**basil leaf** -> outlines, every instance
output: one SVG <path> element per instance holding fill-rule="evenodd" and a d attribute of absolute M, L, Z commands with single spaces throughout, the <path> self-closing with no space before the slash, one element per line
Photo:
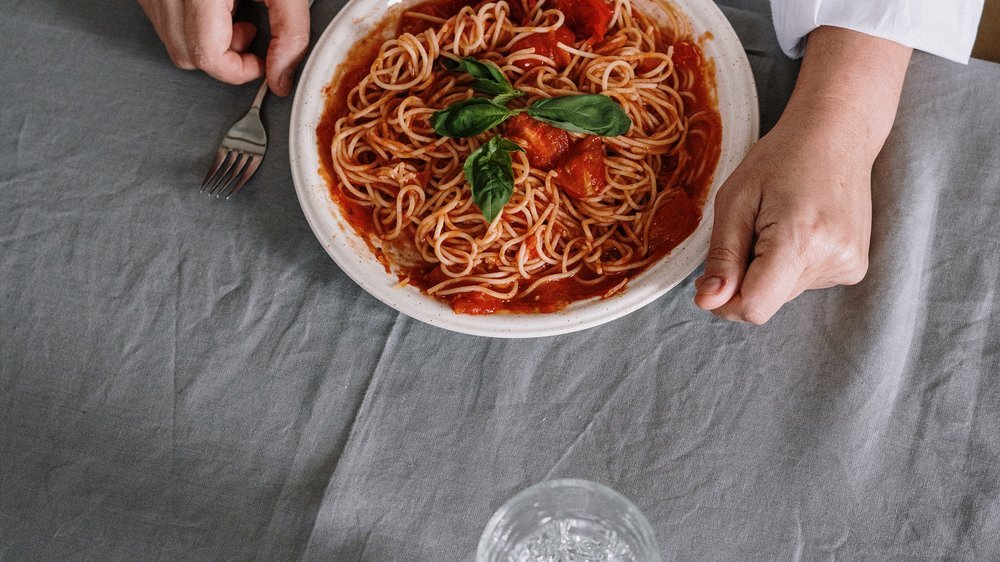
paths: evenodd
<path fill-rule="evenodd" d="M 489 61 L 479 61 L 473 58 L 465 58 L 459 59 L 443 58 L 443 65 L 450 71 L 462 70 L 474 78 L 473 89 L 478 92 L 494 96 L 494 102 L 501 105 L 514 98 L 524 94 L 513 87 L 502 71 L 496 64 Z"/>
<path fill-rule="evenodd" d="M 494 136 L 491 140 L 494 150 L 503 150 L 509 152 L 525 152 L 525 150 L 518 144 L 505 138 L 498 136 Z"/>
<path fill-rule="evenodd" d="M 484 132 L 500 124 L 513 114 L 510 110 L 489 100 L 481 98 L 471 98 L 453 104 L 445 109 L 435 112 L 431 118 L 431 124 L 437 133 L 443 136 L 455 138 L 471 137 Z"/>
<path fill-rule="evenodd" d="M 598 94 L 585 94 L 571 96 L 557 97 L 539 100 L 527 108 L 527 112 L 530 116 L 571 132 L 610 137 L 625 134 L 631 126 L 631 120 L 620 105 L 609 97 Z"/>
<path fill-rule="evenodd" d="M 481 146 L 468 157 L 464 166 L 464 174 L 471 188 L 473 201 L 491 224 L 512 196 L 514 185 L 514 177 L 510 152 L 524 150 L 521 146 L 499 136 L 494 136 L 488 142 Z"/>
<path fill-rule="evenodd" d="M 493 103 L 500 105 L 505 105 L 511 100 L 525 94 L 518 90 L 514 90 L 511 92 L 497 95 L 492 99 Z"/>
<path fill-rule="evenodd" d="M 470 74 L 473 78 L 486 81 L 497 84 L 511 85 L 501 70 L 496 64 L 489 61 L 480 61 L 470 57 L 458 59 L 446 58 L 443 59 L 443 64 L 448 71 L 456 71 L 460 70 Z"/>

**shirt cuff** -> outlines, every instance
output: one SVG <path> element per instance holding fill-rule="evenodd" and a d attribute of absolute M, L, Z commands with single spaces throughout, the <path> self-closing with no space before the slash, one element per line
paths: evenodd
<path fill-rule="evenodd" d="M 771 0 L 772 15 L 779 44 L 787 55 L 794 58 L 802 56 L 806 36 L 814 29 L 823 25 L 841 27 L 889 40 L 957 62 L 967 65 L 976 36 L 984 0 L 872 0 L 860 1 L 834 0 Z"/>

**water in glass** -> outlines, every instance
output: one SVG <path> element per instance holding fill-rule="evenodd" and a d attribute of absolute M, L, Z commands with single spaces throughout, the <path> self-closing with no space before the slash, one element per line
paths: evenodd
<path fill-rule="evenodd" d="M 660 556 L 654 533 L 642 513 L 625 497 L 602 485 L 584 480 L 567 479 L 543 482 L 527 489 L 512 498 L 494 514 L 482 535 L 477 553 L 477 562 L 660 562 Z"/>

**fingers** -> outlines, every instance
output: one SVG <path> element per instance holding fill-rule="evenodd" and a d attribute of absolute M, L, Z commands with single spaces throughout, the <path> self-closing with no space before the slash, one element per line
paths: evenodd
<path fill-rule="evenodd" d="M 232 3 L 209 0 L 199 0 L 191 3 L 185 13 L 185 31 L 188 38 L 190 62 L 216 79 L 233 84 L 241 84 L 263 76 L 263 65 L 259 58 L 251 53 L 241 52 L 233 49 L 234 45 L 246 47 L 252 39 L 252 34 L 246 25 L 233 23 L 231 13 Z"/>
<path fill-rule="evenodd" d="M 180 0 L 165 0 L 161 1 L 147 0 L 139 0 L 140 5 L 153 25 L 158 36 L 164 45 L 171 60 L 178 68 L 190 70 L 195 68 L 189 60 L 188 55 L 187 42 L 184 31 L 184 6 Z"/>
<path fill-rule="evenodd" d="M 737 185 L 727 181 L 720 190 L 715 207 L 715 216 L 709 253 L 706 259 L 704 273 L 695 283 L 697 292 L 695 298 L 696 305 L 705 310 L 713 310 L 727 303 L 737 294 L 747 267 L 754 231 L 754 224 L 758 202 L 751 200 L 739 190 Z"/>
<path fill-rule="evenodd" d="M 767 322 L 783 305 L 797 296 L 808 287 L 808 281 L 804 279 L 805 264 L 802 254 L 790 243 L 793 238 L 765 231 L 761 232 L 755 248 L 756 253 L 747 270 L 737 295 L 730 301 L 713 311 L 716 315 L 727 319 L 759 324 Z"/>
<path fill-rule="evenodd" d="M 268 50 L 266 64 L 266 72 L 269 88 L 278 95 L 283 96 L 291 92 L 294 73 L 305 54 L 309 41 L 309 11 L 308 0 L 265 0 L 268 10 L 268 14 L 272 35 Z"/>
<path fill-rule="evenodd" d="M 856 284 L 862 280 L 867 270 L 867 242 L 853 240 L 822 220 L 803 223 L 789 222 L 767 226 L 759 231 L 754 249 L 754 257 L 750 262 L 737 294 L 728 302 L 711 311 L 722 318 L 758 324 L 764 324 L 785 304 L 796 298 L 805 290 Z"/>
<path fill-rule="evenodd" d="M 233 25 L 233 32 L 230 46 L 230 50 L 242 53 L 248 50 L 256 35 L 257 31 L 256 27 L 252 24 L 248 22 L 235 22 Z"/>
<path fill-rule="evenodd" d="M 309 40 L 309 11 L 308 0 L 266 0 L 272 33 L 266 63 L 255 55 L 247 51 L 257 32 L 252 23 L 232 21 L 236 0 L 138 0 L 149 17 L 175 65 L 184 69 L 200 69 L 217 79 L 234 84 L 241 84 L 260 77 L 266 73 L 271 90 L 281 96 L 291 92 L 294 73 L 305 54 Z"/>

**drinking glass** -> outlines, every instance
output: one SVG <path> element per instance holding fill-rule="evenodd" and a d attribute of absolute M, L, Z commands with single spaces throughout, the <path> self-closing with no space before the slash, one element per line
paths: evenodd
<path fill-rule="evenodd" d="M 476 562 L 661 562 L 660 553 L 653 530 L 644 516 L 626 497 L 605 486 L 591 481 L 576 479 L 562 479 L 542 482 L 520 492 L 499 508 L 489 521 L 480 539 Z"/>

